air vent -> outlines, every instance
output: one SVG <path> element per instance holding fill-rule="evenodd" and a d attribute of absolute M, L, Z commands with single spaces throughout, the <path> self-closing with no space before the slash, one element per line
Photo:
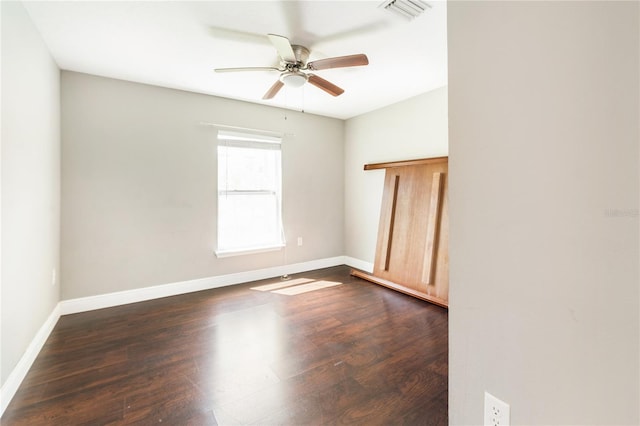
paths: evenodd
<path fill-rule="evenodd" d="M 419 16 L 424 12 L 431 7 L 430 5 L 421 0 L 388 0 L 379 6 L 387 10 L 405 18 L 411 20 Z"/>

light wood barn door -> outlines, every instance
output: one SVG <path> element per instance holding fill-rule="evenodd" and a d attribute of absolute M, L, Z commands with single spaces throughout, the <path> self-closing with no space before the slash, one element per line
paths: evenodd
<path fill-rule="evenodd" d="M 448 230 L 449 226 L 448 213 L 448 165 L 447 158 L 439 158 L 387 164 L 386 171 L 373 276 L 370 280 L 443 306 L 448 306 Z"/>

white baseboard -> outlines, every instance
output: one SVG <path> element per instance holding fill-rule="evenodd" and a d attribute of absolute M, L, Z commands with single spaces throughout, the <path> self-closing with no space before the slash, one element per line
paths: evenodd
<path fill-rule="evenodd" d="M 340 265 L 346 265 L 367 271 L 373 271 L 373 265 L 347 256 L 328 258 L 294 264 L 205 278 L 99 295 L 60 301 L 35 336 L 22 357 L 10 374 L 0 390 L 0 417 L 9 404 L 61 315 L 71 314 L 144 301 L 164 297 L 228 286 L 236 284 L 281 276 L 287 274 L 293 274 Z"/>
<path fill-rule="evenodd" d="M 60 316 L 60 304 L 58 303 L 44 323 L 40 328 L 34 337 L 16 366 L 11 372 L 2 386 L 0 390 L 0 416 L 2 416 L 5 410 L 14 396 L 22 382 L 32 365 L 56 324 Z"/>
<path fill-rule="evenodd" d="M 374 265 L 373 263 L 368 262 L 355 258 L 350 257 L 348 256 L 344 256 L 344 264 L 349 266 L 369 273 L 373 273 Z"/>
<path fill-rule="evenodd" d="M 198 291 L 212 289 L 247 282 L 276 277 L 288 274 L 292 274 L 346 264 L 344 256 L 328 258 L 305 262 L 225 275 L 203 278 L 131 290 L 60 301 L 60 314 L 64 315 L 94 310 L 155 299 Z"/>

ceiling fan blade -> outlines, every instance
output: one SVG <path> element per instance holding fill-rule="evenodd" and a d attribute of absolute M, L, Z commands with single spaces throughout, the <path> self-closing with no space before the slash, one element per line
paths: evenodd
<path fill-rule="evenodd" d="M 228 40 L 252 44 L 257 44 L 268 45 L 269 43 L 267 38 L 264 34 L 260 34 L 229 29 L 221 27 L 214 27 L 209 27 L 209 32 L 214 38 L 219 39 Z"/>
<path fill-rule="evenodd" d="M 268 38 L 277 50 L 279 55 L 285 62 L 296 63 L 297 60 L 289 39 L 283 36 L 272 34 L 268 34 Z"/>
<path fill-rule="evenodd" d="M 308 74 L 308 82 L 313 85 L 325 91 L 333 96 L 337 96 L 341 95 L 344 91 L 343 89 L 324 79 L 316 75 L 312 74 Z"/>
<path fill-rule="evenodd" d="M 285 84 L 278 80 L 270 87 L 270 88 L 265 94 L 262 99 L 265 100 L 272 99 L 279 91 L 283 86 Z"/>
<path fill-rule="evenodd" d="M 234 67 L 232 68 L 218 68 L 214 69 L 214 71 L 220 73 L 227 72 L 231 72 L 254 71 L 283 71 L 278 68 L 274 67 Z"/>
<path fill-rule="evenodd" d="M 310 62 L 307 64 L 307 68 L 313 70 L 321 70 L 335 68 L 358 66 L 368 65 L 369 62 L 367 56 L 364 54 L 356 54 L 345 56 L 322 59 Z"/>

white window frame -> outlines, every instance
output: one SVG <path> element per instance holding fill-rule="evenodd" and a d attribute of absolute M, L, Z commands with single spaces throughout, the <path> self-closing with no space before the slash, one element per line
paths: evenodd
<path fill-rule="evenodd" d="M 218 201 L 217 214 L 217 240 L 215 253 L 218 258 L 281 250 L 286 244 L 283 227 L 282 216 L 282 163 L 281 158 L 278 165 L 277 188 L 275 191 L 271 190 L 254 189 L 221 189 L 217 183 L 217 197 Z M 220 231 L 221 227 L 220 218 L 220 201 L 221 197 L 239 195 L 275 195 L 276 205 L 276 220 L 280 236 L 278 241 L 274 241 L 273 244 L 250 246 L 239 248 L 220 248 Z M 273 150 L 281 151 L 282 138 L 277 135 L 257 133 L 246 131 L 233 131 L 219 130 L 217 137 L 218 154 L 220 146 Z M 218 155 L 218 167 L 220 167 L 220 156 Z"/>

